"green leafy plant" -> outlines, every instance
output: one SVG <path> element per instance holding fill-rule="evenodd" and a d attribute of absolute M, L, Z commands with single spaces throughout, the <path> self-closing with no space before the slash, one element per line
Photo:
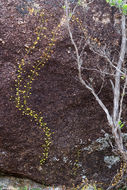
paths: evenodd
<path fill-rule="evenodd" d="M 121 10 L 123 14 L 125 14 L 126 16 L 127 12 L 127 4 L 123 2 L 125 1 L 121 0 L 107 0 L 105 1 L 111 5 L 109 6 L 115 6 Z"/>
<path fill-rule="evenodd" d="M 118 123 L 120 128 L 123 128 L 125 124 L 123 123 L 122 123 L 121 119 Z"/>
<path fill-rule="evenodd" d="M 81 0 L 78 0 L 78 5 L 82 4 L 81 3 Z"/>

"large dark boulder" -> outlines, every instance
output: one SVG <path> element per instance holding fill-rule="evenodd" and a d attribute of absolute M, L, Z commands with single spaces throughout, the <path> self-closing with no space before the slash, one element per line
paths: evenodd
<path fill-rule="evenodd" d="M 79 183 L 84 175 L 91 179 L 94 179 L 102 182 L 107 185 L 111 178 L 115 173 L 119 165 L 113 165 L 111 169 L 106 166 L 104 159 L 104 155 L 112 155 L 110 146 L 104 150 L 89 152 L 83 148 L 86 147 L 98 138 L 104 136 L 100 129 L 111 132 L 104 113 L 88 90 L 81 85 L 77 76 L 77 70 L 73 54 L 74 49 L 70 41 L 66 27 L 66 23 L 62 20 L 64 13 L 61 2 L 53 0 L 42 1 L 32 1 L 0 0 L 0 12 L 1 16 L 0 21 L 0 171 L 12 175 L 30 178 L 38 182 L 51 185 L 54 184 L 71 186 L 74 183 Z M 33 63 L 37 61 L 50 41 L 51 37 L 51 32 L 55 30 L 59 23 L 63 22 L 62 26 L 59 28 L 54 47 L 51 56 L 39 72 L 39 76 L 36 77 L 32 84 L 31 94 L 27 104 L 38 113 L 41 112 L 48 127 L 51 131 L 52 135 L 52 141 L 48 158 L 44 164 L 40 166 L 40 160 L 43 153 L 42 145 L 46 142 L 44 140 L 45 136 L 43 131 L 29 116 L 23 115 L 21 111 L 16 108 L 15 97 L 16 92 L 15 81 L 18 75 L 18 66 L 25 55 L 25 49 L 34 42 L 36 38 L 35 29 L 41 25 L 39 13 L 44 8 L 44 19 L 48 19 L 45 24 L 46 29 L 37 46 L 31 53 L 29 57 L 30 65 L 25 63 L 24 70 L 23 81 L 27 80 L 27 75 L 30 71 Z M 106 44 L 107 47 L 119 49 L 120 38 L 119 29 L 119 24 L 115 24 L 115 14 L 117 10 L 109 7 L 104 1 L 96 0 L 89 5 L 86 12 L 79 12 L 78 18 L 85 22 L 87 34 L 91 41 L 96 37 L 101 44 Z M 112 93 L 107 78 L 100 94 L 100 96 L 110 110 L 112 109 Z M 88 66 L 92 66 L 99 63 L 104 63 L 105 60 L 95 55 L 87 46 L 85 50 L 89 58 L 83 62 Z M 73 28 L 76 40 L 81 33 L 80 29 L 74 23 Z M 100 89 L 101 83 L 97 77 L 98 82 L 95 86 L 96 90 Z M 45 33 L 49 39 L 44 38 Z"/>

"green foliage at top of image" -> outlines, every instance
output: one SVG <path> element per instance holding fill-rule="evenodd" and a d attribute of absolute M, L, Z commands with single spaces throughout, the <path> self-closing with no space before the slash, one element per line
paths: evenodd
<path fill-rule="evenodd" d="M 127 13 L 127 4 L 123 2 L 125 1 L 122 0 L 107 0 L 105 1 L 111 5 L 109 6 L 114 6 L 120 9 L 125 16 Z"/>

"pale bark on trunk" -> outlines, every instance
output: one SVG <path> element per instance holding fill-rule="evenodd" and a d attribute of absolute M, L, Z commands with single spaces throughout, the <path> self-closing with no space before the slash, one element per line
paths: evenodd
<path fill-rule="evenodd" d="M 76 55 L 76 60 L 78 71 L 78 76 L 80 81 L 93 95 L 98 103 L 101 107 L 105 113 L 109 124 L 112 129 L 112 133 L 115 140 L 116 145 L 118 150 L 122 157 L 125 162 L 127 162 L 127 150 L 125 149 L 124 148 L 123 143 L 123 139 L 121 131 L 119 124 L 119 122 L 121 118 L 122 109 L 123 99 L 122 95 L 120 95 L 120 89 L 121 85 L 120 82 L 123 64 L 125 58 L 126 50 L 126 19 L 125 15 L 122 15 L 121 24 L 122 37 L 122 41 L 120 51 L 119 59 L 117 63 L 117 66 L 115 66 L 116 71 L 114 77 L 115 83 L 114 85 L 112 81 L 113 91 L 113 97 L 114 95 L 113 102 L 113 112 L 112 116 L 109 112 L 109 111 L 98 95 L 95 91 L 93 87 L 89 82 L 84 80 L 82 77 L 82 68 L 81 70 L 82 63 L 83 59 L 82 61 L 78 48 L 78 47 L 73 37 L 73 36 L 70 25 L 70 16 L 68 0 L 65 0 L 65 7 L 66 7 L 65 11 L 66 17 L 67 27 L 71 41 L 74 47 Z M 125 89 L 127 85 L 127 75 L 126 78 L 125 84 L 123 88 L 123 92 L 125 92 Z M 126 2 L 127 1 L 123 2 L 126 3 Z"/>

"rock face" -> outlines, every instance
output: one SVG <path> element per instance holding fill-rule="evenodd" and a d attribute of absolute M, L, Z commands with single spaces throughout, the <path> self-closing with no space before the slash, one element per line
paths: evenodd
<path fill-rule="evenodd" d="M 11 176 L 1 176 L 0 179 L 0 187 L 3 189 L 16 190 L 23 189 L 38 190 L 64 190 L 64 188 L 59 186 L 60 187 L 45 187 L 45 186 L 38 183 L 36 183 L 31 180 L 25 178 L 25 179 L 13 177 Z"/>
<path fill-rule="evenodd" d="M 106 120 L 105 115 L 89 91 L 82 86 L 78 80 L 77 75 L 77 70 L 74 58 L 74 49 L 70 41 L 64 18 L 64 10 L 61 2 L 53 0 L 41 1 L 24 0 L 19 1 L 13 0 L 1 0 L 0 5 L 1 9 L 0 32 L 0 122 L 0 171 L 11 175 L 30 178 L 38 182 L 49 185 L 55 184 L 71 186 L 73 183 L 78 184 L 81 180 L 82 176 L 86 176 L 91 179 L 108 184 L 111 178 L 115 173 L 119 165 L 113 165 L 112 169 L 109 169 L 104 162 L 105 153 L 108 156 L 112 155 L 110 146 L 106 150 L 96 150 L 90 154 L 83 148 L 88 146 L 91 142 L 104 135 L 101 131 L 102 128 L 108 132 L 110 131 Z M 36 77 L 32 84 L 31 95 L 27 102 L 29 106 L 37 112 L 41 112 L 48 127 L 51 130 L 52 136 L 51 146 L 49 152 L 48 158 L 44 164 L 40 166 L 40 160 L 43 154 L 43 150 L 42 146 L 44 143 L 45 134 L 29 116 L 22 115 L 22 111 L 18 110 L 15 102 L 16 92 L 15 81 L 18 75 L 18 66 L 23 58 L 26 61 L 23 70 L 27 72 L 22 75 L 24 85 L 33 64 L 42 56 L 47 44 L 51 44 L 52 32 L 56 33 L 55 44 L 53 47 L 53 52 L 39 72 L 39 76 Z M 104 0 L 96 0 L 87 7 L 84 0 L 83 6 L 86 11 L 77 13 L 77 15 L 85 24 L 86 38 L 89 37 L 91 44 L 96 45 L 93 39 L 97 39 L 100 45 L 106 44 L 107 47 L 119 49 L 119 43 L 120 39 L 119 30 L 119 25 L 116 21 L 114 16 L 117 11 L 107 5 Z M 85 49 L 88 58 L 84 60 L 84 65 L 89 66 L 104 63 L 104 60 L 90 50 L 89 45 Z M 106 78 L 105 83 L 100 95 L 109 109 L 112 109 L 112 98 L 110 85 Z M 75 38 L 78 42 L 80 34 L 82 34 L 78 25 L 72 23 L 75 34 Z M 99 78 L 96 78 L 95 90 L 99 90 L 101 85 Z M 38 30 L 42 30 L 37 44 L 32 45 L 36 40 L 36 35 Z M 25 57 L 26 53 L 25 49 L 29 50 L 31 46 L 31 53 Z M 43 9 L 44 14 L 40 15 L 40 13 Z M 85 74 L 89 77 L 90 71 Z M 74 2 L 70 1 L 74 7 Z"/>

